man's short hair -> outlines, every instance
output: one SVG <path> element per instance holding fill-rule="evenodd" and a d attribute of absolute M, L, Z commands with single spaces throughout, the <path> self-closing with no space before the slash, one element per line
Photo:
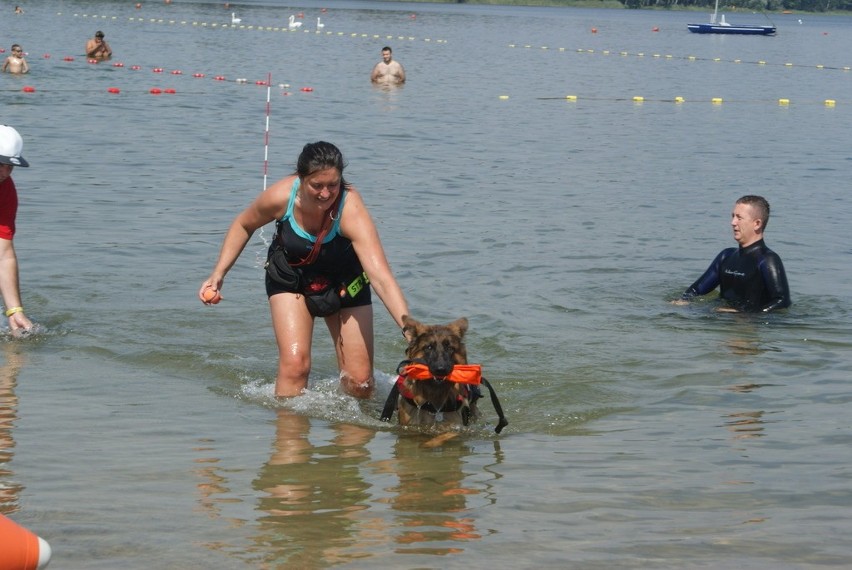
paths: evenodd
<path fill-rule="evenodd" d="M 756 217 L 762 221 L 761 227 L 761 231 L 765 230 L 769 220 L 770 214 L 770 206 L 767 200 L 761 196 L 755 195 L 747 195 L 738 199 L 736 203 L 739 204 L 746 204 L 752 206 L 755 210 L 757 215 Z"/>

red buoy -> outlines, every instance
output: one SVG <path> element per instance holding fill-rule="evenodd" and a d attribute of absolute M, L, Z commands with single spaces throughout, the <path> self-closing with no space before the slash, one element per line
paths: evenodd
<path fill-rule="evenodd" d="M 108 93 L 117 94 L 121 93 L 120 92 L 120 89 L 116 87 L 111 87 L 107 89 Z"/>
<path fill-rule="evenodd" d="M 150 89 L 150 94 L 157 95 L 158 95 L 162 93 L 161 89 L 157 88 L 154 88 Z"/>
<path fill-rule="evenodd" d="M 27 93 L 31 93 L 35 92 L 35 88 L 31 86 L 24 86 L 22 89 L 22 91 Z"/>

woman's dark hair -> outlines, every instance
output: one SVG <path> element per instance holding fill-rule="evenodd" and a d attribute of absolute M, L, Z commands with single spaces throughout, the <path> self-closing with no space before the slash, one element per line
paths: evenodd
<path fill-rule="evenodd" d="M 346 165 L 341 151 L 333 144 L 323 141 L 313 142 L 305 145 L 298 159 L 295 172 L 301 179 L 315 172 L 329 168 L 335 168 L 340 172 L 341 178 L 341 187 L 347 188 L 348 184 L 343 177 L 343 172 Z"/>

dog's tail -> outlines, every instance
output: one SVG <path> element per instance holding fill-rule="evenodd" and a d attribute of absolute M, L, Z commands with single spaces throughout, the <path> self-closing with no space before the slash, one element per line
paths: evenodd
<path fill-rule="evenodd" d="M 498 416 L 499 420 L 497 425 L 495 428 L 495 432 L 499 434 L 509 423 L 505 416 L 501 405 L 495 391 L 486 378 L 482 377 L 481 382 L 488 388 L 492 404 Z"/>

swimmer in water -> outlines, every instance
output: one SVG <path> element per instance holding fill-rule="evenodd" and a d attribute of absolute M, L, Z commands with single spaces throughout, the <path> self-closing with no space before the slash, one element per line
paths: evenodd
<path fill-rule="evenodd" d="M 371 74 L 371 82 L 379 84 L 403 84 L 406 80 L 405 70 L 402 65 L 397 61 L 393 60 L 392 54 L 392 50 L 389 46 L 385 46 L 382 50 L 382 61 L 378 62 L 374 67 Z"/>
<path fill-rule="evenodd" d="M 28 73 L 29 69 L 28 65 L 23 55 L 22 47 L 18 44 L 13 44 L 11 47 L 11 55 L 7 57 L 2 66 L 2 72 L 7 72 L 15 74 L 23 74 Z"/>
<path fill-rule="evenodd" d="M 734 238 L 740 246 L 733 248 L 728 248 L 720 252 L 702 276 L 686 290 L 674 304 L 687 304 L 693 297 L 707 294 L 720 287 L 720 297 L 728 304 L 719 310 L 725 312 L 766 312 L 789 307 L 791 303 L 789 288 L 783 264 L 779 256 L 765 245 L 763 234 L 769 219 L 770 207 L 767 201 L 761 196 L 748 195 L 738 199 L 733 209 L 731 222 Z"/>

